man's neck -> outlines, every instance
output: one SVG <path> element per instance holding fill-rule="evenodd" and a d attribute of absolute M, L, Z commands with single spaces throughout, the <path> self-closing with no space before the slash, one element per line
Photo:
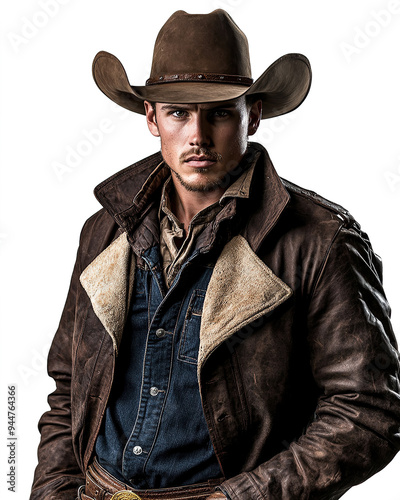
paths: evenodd
<path fill-rule="evenodd" d="M 171 207 L 173 212 L 180 222 L 184 224 L 185 233 L 186 231 L 187 233 L 190 222 L 196 214 L 205 208 L 215 203 L 219 200 L 226 189 L 226 187 L 217 188 L 210 191 L 203 192 L 199 191 L 189 191 L 180 184 L 172 174 L 173 188 L 170 195 L 171 201 Z"/>

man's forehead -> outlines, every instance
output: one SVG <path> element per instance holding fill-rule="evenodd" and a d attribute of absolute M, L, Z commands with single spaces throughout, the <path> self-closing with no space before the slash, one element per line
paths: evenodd
<path fill-rule="evenodd" d="M 157 103 L 160 108 L 162 109 L 181 108 L 197 110 L 198 109 L 206 110 L 224 107 L 225 108 L 234 108 L 242 106 L 245 101 L 244 96 L 238 98 L 230 100 L 213 102 L 201 103 Z"/>

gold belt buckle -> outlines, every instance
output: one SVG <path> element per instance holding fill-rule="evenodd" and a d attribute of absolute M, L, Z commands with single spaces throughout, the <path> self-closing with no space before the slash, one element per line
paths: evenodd
<path fill-rule="evenodd" d="M 133 492 L 128 490 L 122 490 L 117 492 L 112 496 L 110 500 L 141 500 L 140 496 L 139 496 Z"/>

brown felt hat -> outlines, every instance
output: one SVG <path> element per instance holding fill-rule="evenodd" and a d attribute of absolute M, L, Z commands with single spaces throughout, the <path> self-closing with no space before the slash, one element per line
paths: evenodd
<path fill-rule="evenodd" d="M 252 80 L 248 43 L 246 36 L 235 23 L 227 12 L 220 8 L 208 14 L 189 14 L 181 10 L 174 13 L 161 28 L 155 43 L 151 72 L 145 86 L 132 86 L 120 61 L 112 54 L 101 50 L 95 57 L 93 63 L 93 77 L 100 90 L 112 100 L 124 108 L 145 115 L 143 101 L 170 103 L 193 103 L 216 102 L 234 99 L 244 95 L 257 94 L 263 100 L 263 109 L 262 118 L 270 118 L 287 113 L 297 108 L 307 96 L 311 82 L 311 68 L 308 60 L 303 54 L 287 54 L 275 61 L 256 81 Z"/>

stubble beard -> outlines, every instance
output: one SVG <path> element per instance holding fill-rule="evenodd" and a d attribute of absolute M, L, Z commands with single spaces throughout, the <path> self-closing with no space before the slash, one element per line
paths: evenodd
<path fill-rule="evenodd" d="M 219 189 L 223 185 L 225 176 L 221 179 L 217 179 L 212 181 L 206 179 L 205 182 L 199 183 L 189 183 L 185 181 L 179 173 L 169 167 L 172 173 L 183 187 L 190 192 L 210 192 Z M 209 170 L 209 167 L 205 167 L 203 168 L 201 167 L 196 169 L 197 172 L 206 174 Z"/>

